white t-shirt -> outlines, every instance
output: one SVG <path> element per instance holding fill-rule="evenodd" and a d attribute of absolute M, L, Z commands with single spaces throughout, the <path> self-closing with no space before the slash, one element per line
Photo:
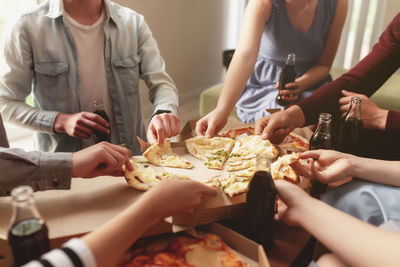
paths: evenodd
<path fill-rule="evenodd" d="M 114 143 L 119 143 L 113 112 L 111 100 L 108 88 L 108 84 L 106 75 L 104 54 L 104 44 L 105 40 L 104 29 L 104 25 L 106 18 L 104 9 L 99 19 L 93 25 L 83 25 L 77 22 L 65 12 L 63 18 L 72 35 L 77 53 L 80 84 L 80 98 L 81 110 L 84 111 L 94 112 L 93 101 L 96 99 L 102 99 L 104 109 L 110 118 L 111 134 L 111 141 Z M 84 148 L 94 144 L 94 137 L 92 136 L 91 138 L 83 140 L 83 146 Z"/>

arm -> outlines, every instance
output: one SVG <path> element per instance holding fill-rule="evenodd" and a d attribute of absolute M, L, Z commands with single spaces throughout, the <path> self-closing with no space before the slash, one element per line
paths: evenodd
<path fill-rule="evenodd" d="M 324 183 L 328 183 L 342 179 L 346 177 L 356 177 L 373 182 L 400 187 L 400 162 L 398 161 L 385 161 L 359 157 L 352 155 L 338 152 L 331 150 L 315 150 L 311 151 L 307 151 L 301 154 L 300 158 L 305 159 L 309 159 L 310 165 L 302 165 L 298 163 L 293 166 L 296 172 L 300 175 L 319 180 Z"/>
<path fill-rule="evenodd" d="M 201 203 L 201 196 L 212 196 L 216 195 L 216 189 L 204 185 L 194 181 L 188 181 L 173 179 L 163 181 L 147 192 L 137 201 L 130 207 L 122 213 L 95 231 L 83 237 L 83 241 L 86 243 L 93 253 L 99 266 L 113 266 L 119 258 L 121 254 L 127 250 L 145 231 L 161 219 L 173 214 L 185 212 L 193 212 L 193 208 Z"/>
<path fill-rule="evenodd" d="M 154 113 L 158 110 L 166 110 L 171 111 L 172 114 L 177 115 L 178 107 L 178 91 L 171 77 L 167 73 L 165 69 L 165 63 L 160 54 L 156 41 L 143 17 L 140 16 L 138 24 L 139 24 L 137 31 L 138 37 L 138 54 L 140 58 L 140 78 L 144 79 L 149 89 L 149 96 L 151 101 L 154 105 Z"/>
<path fill-rule="evenodd" d="M 196 130 L 197 134 L 212 136 L 222 129 L 226 122 L 227 118 L 245 87 L 247 81 L 253 71 L 256 61 L 260 45 L 262 34 L 266 21 L 269 19 L 271 11 L 271 0 L 251 0 L 247 5 L 244 15 L 237 47 L 227 72 L 226 76 L 216 109 L 199 121 L 196 126 Z"/>
<path fill-rule="evenodd" d="M 172 79 L 165 70 L 165 63 L 161 56 L 155 40 L 148 26 L 142 17 L 140 17 L 141 21 L 138 30 L 139 49 L 138 52 L 141 62 L 140 67 L 141 78 L 144 79 L 149 89 L 149 94 L 151 102 L 154 104 L 154 110 L 147 132 L 147 137 L 150 144 L 157 142 L 157 143 L 163 145 L 164 139 L 179 134 L 180 130 L 180 120 L 177 116 L 178 110 L 178 91 Z"/>
<path fill-rule="evenodd" d="M 297 89 L 289 91 L 282 90 L 280 93 L 284 95 L 289 94 L 298 94 L 309 89 L 323 81 L 329 74 L 330 69 L 336 54 L 337 49 L 339 44 L 341 34 L 346 17 L 347 12 L 348 0 L 339 0 L 337 4 L 335 15 L 332 21 L 328 32 L 326 38 L 324 47 L 320 55 L 313 66 L 306 72 L 301 76 L 296 79 L 295 83 L 288 84 L 287 87 L 296 86 Z M 285 96 L 284 99 L 290 101 Z"/>
<path fill-rule="evenodd" d="M 26 152 L 20 149 L 4 148 L 0 147 L 0 169 L 4 171 L 0 171 L 0 195 L 8 195 L 13 187 L 23 184 L 29 185 L 35 190 L 64 189 L 70 189 L 71 177 L 80 177 L 89 178 L 104 175 L 123 176 L 122 166 L 125 164 L 128 169 L 132 171 L 132 166 L 129 160 L 130 153 L 128 149 L 108 143 L 103 142 L 72 154 L 68 153 L 32 152 Z"/>
<path fill-rule="evenodd" d="M 363 94 L 370 96 L 399 68 L 400 56 L 400 13 L 392 21 L 381 36 L 378 43 L 374 46 L 371 52 L 351 70 L 334 81 L 320 88 L 311 96 L 297 103 L 303 110 L 306 120 L 306 124 L 313 124 L 317 119 L 318 114 L 322 112 L 330 112 L 336 116 L 340 116 L 338 99 L 342 96 L 341 90 L 345 90 Z"/>
<path fill-rule="evenodd" d="M 48 111 L 44 111 L 28 106 L 25 102 L 26 97 L 30 94 L 32 81 L 34 76 L 33 61 L 33 57 L 30 45 L 29 35 L 26 31 L 24 24 L 23 17 L 14 24 L 8 27 L 5 33 L 0 57 L 1 61 L 0 72 L 0 110 L 5 120 L 28 127 L 32 129 L 49 133 L 53 133 L 53 124 L 58 112 Z"/>
<path fill-rule="evenodd" d="M 337 210 L 318 200 L 310 197 L 299 187 L 282 180 L 276 180 L 275 184 L 281 199 L 287 206 L 287 210 L 278 216 L 287 223 L 294 225 L 299 225 L 308 231 L 336 255 L 347 264 L 351 266 L 396 266 L 400 264 L 400 257 L 398 251 L 400 244 L 400 235 L 386 231 L 360 221 L 342 212 Z"/>

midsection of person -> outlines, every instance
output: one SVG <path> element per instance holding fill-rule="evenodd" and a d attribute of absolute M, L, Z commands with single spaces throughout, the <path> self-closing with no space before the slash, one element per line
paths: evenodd
<path fill-rule="evenodd" d="M 22 64 L 14 57 L 8 64 L 17 68 L 3 76 L 5 83 L 11 86 L 2 90 L 2 100 L 7 99 L 8 110 L 2 110 L 4 118 L 23 125 L 37 131 L 34 136 L 35 148 L 42 151 L 59 152 L 73 152 L 82 148 L 82 140 L 65 134 L 54 133 L 53 127 L 55 118 L 58 113 L 74 114 L 83 111 L 86 104 L 81 103 L 80 97 L 82 83 L 89 80 L 81 75 L 79 54 L 73 34 L 62 18 L 64 12 L 61 1 L 53 0 L 42 4 L 34 10 L 22 16 L 13 28 L 14 34 L 10 39 L 16 39 L 19 46 L 9 48 L 20 54 L 29 50 L 30 54 L 23 54 Z M 115 120 L 117 139 L 114 135 L 112 139 L 118 143 L 123 143 L 136 154 L 140 152 L 140 147 L 136 140 L 136 136 L 146 139 L 146 132 L 143 119 L 138 91 L 139 65 L 142 53 L 138 45 L 138 34 L 133 34 L 139 30 L 146 31 L 147 27 L 142 16 L 133 11 L 119 6 L 109 1 L 105 1 L 104 9 L 106 17 L 104 24 L 100 31 L 104 34 L 104 49 L 99 57 L 104 58 L 105 70 L 95 69 L 101 72 L 105 72 L 106 84 L 102 81 L 103 90 L 109 90 L 109 107 L 114 114 L 108 115 Z M 30 93 L 30 87 L 26 85 L 31 83 L 34 96 L 35 109 L 20 102 Z M 149 46 L 149 50 L 158 48 Z"/>
<path fill-rule="evenodd" d="M 268 114 L 264 109 L 275 108 L 284 108 L 275 101 L 278 91 L 275 87 L 285 63 L 288 54 L 292 53 L 296 54 L 296 77 L 300 77 L 313 66 L 322 52 L 325 44 L 325 39 L 330 27 L 331 22 L 335 14 L 337 4 L 337 0 L 325 1 L 319 1 L 315 6 L 314 18 L 311 24 L 304 33 L 300 32 L 292 23 L 288 15 L 287 4 L 282 0 L 273 0 L 270 18 L 265 25 L 263 32 L 256 64 L 255 63 L 254 71 L 247 82 L 246 87 L 239 99 L 236 105 L 238 117 L 244 122 L 254 122 L 255 120 Z M 318 87 L 321 83 L 309 90 L 302 92 L 299 96 L 300 100 L 310 95 L 314 89 Z M 329 75 L 322 83 L 330 81 Z"/>

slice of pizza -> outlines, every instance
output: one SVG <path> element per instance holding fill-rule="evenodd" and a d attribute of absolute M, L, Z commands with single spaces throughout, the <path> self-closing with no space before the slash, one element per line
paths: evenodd
<path fill-rule="evenodd" d="M 189 180 L 190 178 L 184 175 L 179 175 L 164 171 L 158 171 L 153 168 L 152 165 L 144 164 L 136 164 L 134 160 L 130 158 L 130 161 L 133 167 L 133 172 L 126 169 L 124 171 L 124 175 L 128 184 L 134 188 L 142 191 L 146 191 L 156 184 L 158 182 L 172 177 L 176 177 L 182 179 Z"/>
<path fill-rule="evenodd" d="M 178 155 L 172 151 L 170 142 L 166 139 L 162 148 L 157 144 L 151 145 L 143 154 L 143 156 L 155 165 L 159 166 L 170 167 L 190 169 L 193 168 L 192 163 L 186 160 Z"/>
<path fill-rule="evenodd" d="M 229 138 L 217 137 L 212 138 L 208 138 L 204 136 L 199 136 L 185 140 L 186 146 L 189 153 L 202 161 L 207 168 L 214 169 L 222 169 L 226 160 L 228 156 L 231 152 L 235 141 Z"/>
<path fill-rule="evenodd" d="M 300 182 L 299 177 L 290 165 L 298 161 L 299 161 L 299 157 L 297 153 L 292 153 L 278 158 L 275 162 L 271 164 L 271 174 L 273 179 L 283 179 L 291 182 L 297 184 Z"/>
<path fill-rule="evenodd" d="M 255 133 L 255 128 L 250 126 L 249 127 L 245 127 L 235 128 L 230 129 L 225 132 L 218 135 L 218 136 L 223 137 L 227 137 L 232 138 L 234 139 L 243 134 L 252 135 L 256 134 Z"/>
<path fill-rule="evenodd" d="M 264 140 L 258 135 L 250 135 L 237 140 L 231 154 L 228 157 L 226 165 L 226 171 L 235 171 L 242 170 L 255 167 L 257 155 L 263 155 L 270 159 L 274 159 L 279 153 L 279 150 L 268 140 Z"/>
<path fill-rule="evenodd" d="M 288 151 L 295 152 L 303 152 L 308 150 L 309 148 L 309 142 L 303 137 L 299 135 L 292 132 L 282 141 L 282 142 L 279 146 L 284 149 Z"/>
<path fill-rule="evenodd" d="M 232 197 L 239 194 L 244 193 L 248 191 L 248 185 L 250 181 L 252 176 L 251 177 L 241 176 L 237 173 L 226 173 L 216 176 L 215 176 L 203 182 L 205 184 L 209 186 L 217 188 L 221 188 L 224 192 L 226 194 Z"/>

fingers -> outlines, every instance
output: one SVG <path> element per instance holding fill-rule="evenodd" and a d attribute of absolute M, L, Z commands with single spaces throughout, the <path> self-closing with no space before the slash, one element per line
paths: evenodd
<path fill-rule="evenodd" d="M 307 159 L 311 158 L 317 160 L 320 158 L 321 154 L 324 151 L 322 150 L 308 150 L 310 151 L 306 151 L 300 154 L 299 157 L 301 159 Z"/>
<path fill-rule="evenodd" d="M 199 120 L 196 124 L 196 134 L 199 135 L 205 135 L 207 128 L 207 121 L 205 117 L 203 117 L 203 118 Z"/>
<path fill-rule="evenodd" d="M 258 136 L 259 135 L 263 134 L 265 127 L 269 124 L 270 116 L 266 116 L 266 117 L 261 118 L 256 121 L 255 126 L 255 132 Z M 265 137 L 268 138 L 268 136 Z M 264 139 L 264 136 L 263 137 Z"/>
<path fill-rule="evenodd" d="M 210 123 L 212 124 L 209 124 L 205 133 L 205 135 L 207 138 L 211 138 L 215 135 L 216 129 L 216 124 L 214 123 Z"/>
<path fill-rule="evenodd" d="M 153 117 L 150 123 L 149 128 L 150 133 L 147 135 L 151 135 L 149 137 L 149 142 L 153 144 L 155 139 L 159 145 L 163 145 L 165 138 L 171 137 L 176 135 L 179 134 L 180 130 L 180 122 L 179 118 L 172 114 L 168 113 L 162 113 L 164 114 L 157 115 Z"/>
<path fill-rule="evenodd" d="M 84 112 L 83 117 L 77 120 L 77 124 L 79 125 L 86 126 L 94 130 L 96 130 L 105 134 L 109 134 L 110 132 L 109 128 L 103 124 L 108 125 L 107 121 L 105 120 L 100 116 L 96 114 L 87 112 Z"/>
<path fill-rule="evenodd" d="M 200 192 L 202 195 L 211 196 L 216 196 L 218 191 L 217 190 L 216 188 L 205 185 L 200 183 L 200 184 L 202 188 L 200 191 Z"/>

